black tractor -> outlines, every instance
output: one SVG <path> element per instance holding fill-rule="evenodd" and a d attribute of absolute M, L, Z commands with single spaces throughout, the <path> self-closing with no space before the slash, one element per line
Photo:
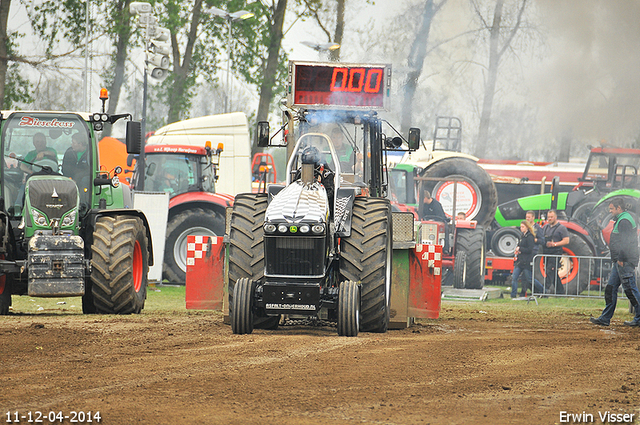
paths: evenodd
<path fill-rule="evenodd" d="M 388 178 L 385 165 L 385 151 L 403 149 L 414 150 L 418 147 L 420 134 L 419 129 L 410 129 L 408 141 L 399 136 L 386 137 L 382 130 L 383 121 L 373 112 L 301 111 L 297 115 L 299 136 L 287 163 L 287 185 L 269 185 L 267 193 L 241 194 L 236 197 L 231 217 L 229 240 L 229 313 L 233 333 L 241 334 L 251 333 L 255 327 L 276 328 L 281 315 L 310 316 L 337 323 L 338 335 L 356 336 L 359 331 L 385 332 L 389 324 L 392 256 L 392 213 L 387 194 Z M 259 146 L 266 146 L 269 141 L 268 122 L 258 124 Z"/>

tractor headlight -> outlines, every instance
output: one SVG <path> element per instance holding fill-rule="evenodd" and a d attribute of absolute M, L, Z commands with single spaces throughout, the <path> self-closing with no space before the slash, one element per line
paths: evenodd
<path fill-rule="evenodd" d="M 324 224 L 314 224 L 311 229 L 313 233 L 318 234 L 320 234 L 324 232 L 325 228 Z"/>
<path fill-rule="evenodd" d="M 71 226 L 75 223 L 77 210 L 75 208 L 70 212 L 63 218 L 61 223 L 61 227 L 67 227 Z"/>
<path fill-rule="evenodd" d="M 274 233 L 276 230 L 276 225 L 269 223 L 268 223 L 264 225 L 264 231 L 267 233 Z"/>
<path fill-rule="evenodd" d="M 284 224 L 280 224 L 278 227 L 278 231 L 281 233 L 286 233 L 288 230 L 288 226 Z"/>
<path fill-rule="evenodd" d="M 33 219 L 36 224 L 40 226 L 44 226 L 48 225 L 48 221 L 45 215 L 41 214 L 41 213 L 34 209 L 31 211 Z"/>
<path fill-rule="evenodd" d="M 310 226 L 305 224 L 306 225 L 301 225 L 299 229 L 300 233 L 308 233 L 310 230 Z"/>

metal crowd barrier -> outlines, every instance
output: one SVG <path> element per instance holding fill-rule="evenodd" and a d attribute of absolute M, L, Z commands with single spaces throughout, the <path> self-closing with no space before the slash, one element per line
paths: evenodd
<path fill-rule="evenodd" d="M 607 257 L 578 256 L 539 254 L 533 258 L 532 273 L 533 278 L 538 280 L 543 287 L 542 292 L 534 283 L 532 290 L 533 296 L 576 297 L 602 297 L 611 272 L 611 260 Z M 547 270 L 551 271 L 554 265 L 557 271 L 554 276 L 546 279 Z"/>

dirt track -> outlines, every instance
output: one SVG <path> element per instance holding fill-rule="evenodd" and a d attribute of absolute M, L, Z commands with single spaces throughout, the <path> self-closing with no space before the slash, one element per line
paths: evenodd
<path fill-rule="evenodd" d="M 6 412 L 62 411 L 66 416 L 72 411 L 100 411 L 103 424 L 143 423 L 148 424 L 329 424 L 360 423 L 407 424 L 560 424 L 560 411 L 593 414 L 594 423 L 602 423 L 597 412 L 630 413 L 637 424 L 640 413 L 640 330 L 623 327 L 619 316 L 615 325 L 605 329 L 588 324 L 588 315 L 572 312 L 541 316 L 533 307 L 516 312 L 479 304 L 473 306 L 445 304 L 440 320 L 422 322 L 408 329 L 380 334 L 362 334 L 356 338 L 339 338 L 332 327 L 287 326 L 275 331 L 256 331 L 250 336 L 233 336 L 218 312 L 145 313 L 141 315 L 122 317 L 51 313 L 0 317 L 0 415 L 0 422 L 6 423 Z"/>

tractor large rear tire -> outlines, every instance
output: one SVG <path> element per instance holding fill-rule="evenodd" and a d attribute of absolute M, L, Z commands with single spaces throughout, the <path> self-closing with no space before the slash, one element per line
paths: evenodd
<path fill-rule="evenodd" d="M 123 314 L 140 313 L 144 306 L 146 295 L 148 264 L 148 241 L 144 224 L 140 218 L 129 216 L 102 216 L 97 219 L 93 235 L 92 255 L 91 288 L 96 313 L 111 314 Z"/>
<path fill-rule="evenodd" d="M 202 208 L 193 208 L 184 211 L 171 218 L 167 225 L 166 241 L 163 268 L 163 277 L 171 283 L 184 285 L 186 280 L 187 235 L 198 235 L 214 237 L 224 235 L 225 228 L 224 217 L 211 210 L 206 210 Z"/>
<path fill-rule="evenodd" d="M 466 252 L 466 272 L 465 289 L 482 289 L 484 285 L 485 263 L 485 234 L 483 226 L 478 226 L 474 229 L 458 229 L 456 239 L 456 252 L 462 251 Z"/>
<path fill-rule="evenodd" d="M 351 236 L 342 238 L 340 265 L 341 280 L 348 280 L 361 283 L 361 290 L 360 330 L 370 332 L 386 332 L 389 324 L 392 257 L 392 227 L 391 208 L 388 199 L 359 197 L 354 200 L 351 230 Z"/>
<path fill-rule="evenodd" d="M 486 227 L 490 225 L 494 218 L 498 202 L 498 196 L 496 188 L 489 174 L 472 160 L 470 159 L 458 157 L 451 157 L 440 160 L 426 169 L 421 173 L 421 177 L 438 178 L 453 177 L 464 178 L 469 184 L 468 190 L 472 196 L 476 206 L 469 211 L 465 211 L 468 220 L 476 220 L 478 224 Z M 429 190 L 434 198 L 439 200 L 443 205 L 445 212 L 449 213 L 452 206 L 451 201 L 446 202 L 438 196 L 438 189 L 446 183 L 445 181 L 426 181 L 423 185 L 424 189 Z M 456 207 L 458 211 L 464 211 L 459 204 Z M 460 186 L 457 191 L 460 192 Z"/>
<path fill-rule="evenodd" d="M 264 232 L 263 228 L 265 214 L 267 206 L 267 194 L 261 193 L 257 194 L 245 193 L 236 196 L 234 203 L 230 226 L 229 242 L 229 314 L 232 315 L 234 303 L 234 286 L 239 279 L 246 278 L 256 282 L 264 278 L 264 247 L 263 238 Z M 273 329 L 278 327 L 279 317 L 253 317 L 254 328 Z"/>

